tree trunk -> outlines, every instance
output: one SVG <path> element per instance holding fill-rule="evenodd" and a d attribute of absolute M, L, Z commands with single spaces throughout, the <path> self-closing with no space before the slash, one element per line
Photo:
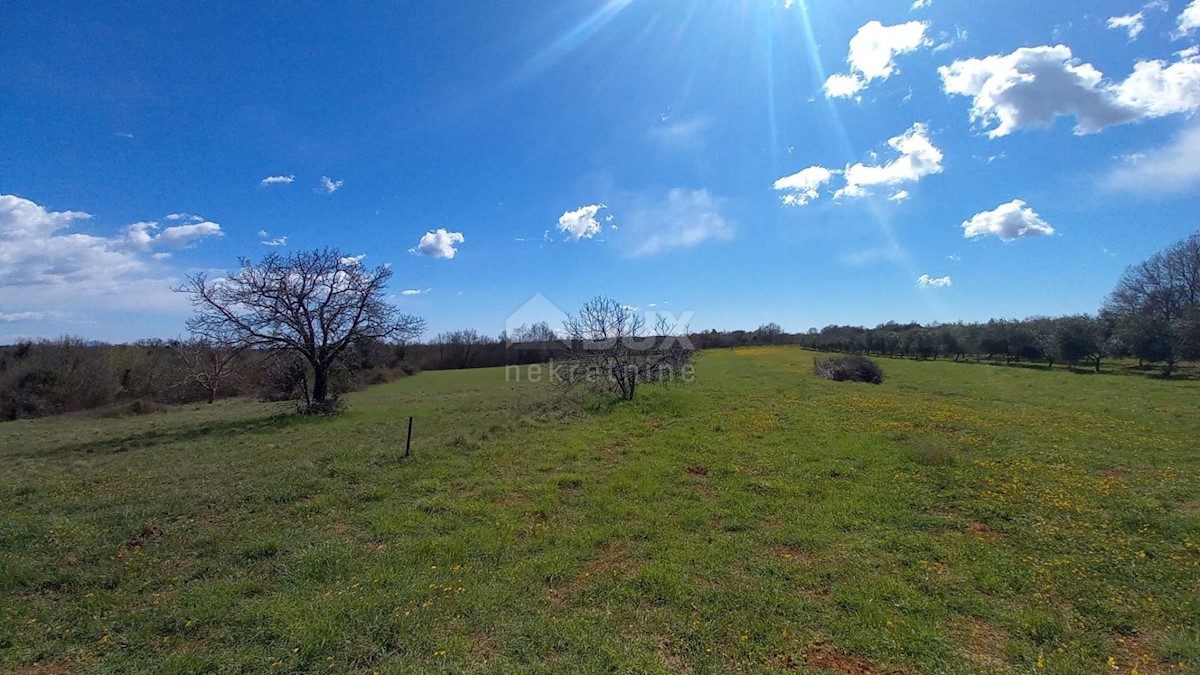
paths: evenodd
<path fill-rule="evenodd" d="M 212 405 L 215 401 L 217 396 L 217 388 L 215 385 L 209 388 L 209 392 L 208 403 Z"/>
<path fill-rule="evenodd" d="M 319 404 L 326 400 L 328 392 L 328 366 L 316 366 L 314 369 L 314 379 L 312 399 L 312 404 Z"/>
<path fill-rule="evenodd" d="M 1101 361 L 1100 357 L 1096 357 L 1094 361 L 1094 365 L 1095 373 L 1098 374 L 1101 372 Z"/>

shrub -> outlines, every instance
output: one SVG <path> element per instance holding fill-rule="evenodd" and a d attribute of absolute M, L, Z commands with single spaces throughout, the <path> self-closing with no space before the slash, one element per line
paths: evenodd
<path fill-rule="evenodd" d="M 834 358 L 827 358 L 822 360 L 814 359 L 814 371 L 820 377 L 836 381 L 847 381 L 866 382 L 876 384 L 882 384 L 884 375 L 880 366 L 870 359 L 857 355 L 851 355 Z"/>

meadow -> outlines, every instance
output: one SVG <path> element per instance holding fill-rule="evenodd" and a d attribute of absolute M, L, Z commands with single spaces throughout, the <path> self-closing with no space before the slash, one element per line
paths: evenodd
<path fill-rule="evenodd" d="M 1157 673 L 1200 670 L 1200 382 L 947 362 L 881 361 L 888 377 L 881 386 L 823 381 L 812 373 L 813 352 L 791 347 L 701 351 L 693 384 L 642 389 L 630 404 L 564 396 L 544 383 L 506 382 L 504 369 L 428 372 L 352 394 L 347 412 L 335 418 L 300 418 L 280 405 L 233 399 L 134 417 L 69 416 L 0 424 L 0 672 L 336 672 L 341 673 L 512 672 Z M 416 417 L 413 456 L 402 458 L 408 416 Z"/>

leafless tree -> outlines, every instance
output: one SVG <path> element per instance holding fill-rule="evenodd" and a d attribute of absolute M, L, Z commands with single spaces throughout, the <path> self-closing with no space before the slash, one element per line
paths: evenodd
<path fill-rule="evenodd" d="M 541 321 L 531 325 L 527 324 L 523 324 L 513 330 L 511 335 L 506 336 L 508 341 L 514 344 L 525 343 L 541 343 L 552 342 L 558 339 L 558 336 L 548 322 Z"/>
<path fill-rule="evenodd" d="M 217 341 L 201 338 L 195 338 L 184 341 L 175 340 L 168 343 L 185 367 L 185 375 L 183 384 L 196 383 L 207 392 L 209 404 L 214 403 L 222 386 L 226 386 L 237 377 L 236 366 L 240 354 L 246 349 L 248 345 L 229 340 Z"/>
<path fill-rule="evenodd" d="M 690 362 L 693 350 L 687 338 L 676 334 L 676 327 L 660 315 L 652 332 L 647 330 L 645 317 L 632 308 L 609 298 L 598 296 L 586 303 L 578 314 L 570 316 L 564 321 L 564 343 L 569 344 L 569 355 L 564 368 L 559 370 L 562 381 L 568 385 L 586 384 L 597 390 L 615 393 L 625 400 L 633 400 L 640 384 L 646 382 L 667 382 L 686 378 L 690 373 Z"/>
<path fill-rule="evenodd" d="M 472 328 L 454 331 L 444 332 L 437 335 L 434 341 L 439 347 L 440 358 L 443 363 L 455 368 L 470 368 L 478 346 L 492 343 L 493 339 L 488 336 L 482 335 Z"/>
<path fill-rule="evenodd" d="M 401 341 L 414 338 L 424 330 L 424 321 L 416 316 L 402 314 L 386 300 L 385 287 L 393 272 L 386 264 L 369 270 L 357 258 L 345 256 L 334 248 L 297 252 L 284 257 L 272 252 L 257 263 L 240 258 L 240 269 L 213 280 L 203 273 L 188 276 L 188 283 L 174 290 L 187 294 L 197 311 L 186 326 L 198 338 L 242 346 L 289 351 L 301 356 L 312 370 L 311 407 L 323 408 L 329 394 L 329 370 L 354 339 Z"/>

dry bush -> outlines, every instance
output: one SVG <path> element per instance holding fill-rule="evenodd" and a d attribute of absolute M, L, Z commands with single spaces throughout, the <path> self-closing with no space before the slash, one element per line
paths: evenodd
<path fill-rule="evenodd" d="M 858 355 L 841 356 L 822 359 L 814 359 L 814 372 L 820 377 L 835 381 L 851 381 L 878 384 L 882 383 L 884 376 L 882 368 L 875 362 L 868 358 Z"/>

